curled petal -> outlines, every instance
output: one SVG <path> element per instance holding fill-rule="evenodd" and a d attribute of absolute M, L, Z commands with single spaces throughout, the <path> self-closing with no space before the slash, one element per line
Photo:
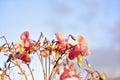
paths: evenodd
<path fill-rule="evenodd" d="M 65 35 L 61 32 L 56 32 L 58 33 L 55 33 L 57 39 L 60 43 L 65 39 Z"/>
<path fill-rule="evenodd" d="M 78 44 L 82 46 L 87 47 L 88 45 L 88 44 L 85 38 L 84 37 L 79 35 L 78 38 Z"/>
<path fill-rule="evenodd" d="M 28 62 L 32 61 L 31 60 L 30 56 L 31 55 L 27 54 L 25 60 L 23 61 Z"/>
<path fill-rule="evenodd" d="M 68 70 L 65 66 L 64 68 L 64 72 L 60 75 L 60 80 L 65 80 L 67 78 L 76 77 L 74 78 L 80 79 L 80 75 L 76 73 L 75 69 L 74 64 L 70 63 L 72 64 L 70 64 Z"/>
<path fill-rule="evenodd" d="M 29 33 L 30 32 L 26 31 L 22 33 L 20 37 L 21 40 L 24 40 L 29 39 Z"/>
<path fill-rule="evenodd" d="M 22 53 L 17 53 L 15 54 L 15 58 L 19 59 L 25 62 L 30 62 L 31 60 L 30 55 L 26 53 L 24 53 L 20 52 Z"/>
<path fill-rule="evenodd" d="M 64 51 L 68 49 L 69 45 L 68 42 L 68 38 L 65 39 L 65 35 L 61 32 L 59 32 L 55 33 L 55 34 L 58 41 L 57 44 L 57 45 L 56 49 L 57 47 L 56 51 L 57 49 L 60 53 L 64 53 Z"/>
<path fill-rule="evenodd" d="M 23 45 L 26 51 L 30 51 L 31 52 L 30 50 L 33 50 L 33 46 L 31 42 L 29 40 L 25 40 L 24 42 L 23 40 Z"/>
<path fill-rule="evenodd" d="M 34 46 L 33 49 L 35 51 L 37 51 L 39 48 L 39 46 Z"/>
<path fill-rule="evenodd" d="M 7 50 L 5 46 L 3 45 L 1 46 L 0 47 L 0 52 L 7 52 Z"/>
<path fill-rule="evenodd" d="M 70 58 L 68 59 L 72 59 L 71 60 L 76 58 L 80 53 L 81 55 L 81 51 L 80 46 L 76 45 L 77 46 L 72 47 L 68 57 Z"/>
<path fill-rule="evenodd" d="M 88 51 L 88 45 L 86 39 L 85 41 L 84 37 L 80 36 L 78 36 L 78 44 L 71 48 L 71 50 L 69 54 L 69 59 L 71 59 L 71 60 L 75 58 L 80 54 L 83 56 L 87 56 L 88 54 L 89 49 Z"/>
<path fill-rule="evenodd" d="M 40 56 L 45 57 L 49 56 L 48 55 L 46 50 L 41 50 L 40 52 Z"/>
<path fill-rule="evenodd" d="M 26 47 L 27 48 L 31 46 L 31 44 L 29 40 L 27 40 L 23 42 L 25 48 Z"/>
<path fill-rule="evenodd" d="M 65 80 L 66 78 L 70 78 L 71 77 L 68 73 L 67 71 L 65 72 L 63 72 L 60 76 L 60 80 Z"/>
<path fill-rule="evenodd" d="M 70 74 L 70 70 L 65 67 L 64 66 L 64 71 L 60 76 L 60 80 L 65 80 L 67 78 L 71 78 L 71 74 L 70 76 L 69 72 Z"/>

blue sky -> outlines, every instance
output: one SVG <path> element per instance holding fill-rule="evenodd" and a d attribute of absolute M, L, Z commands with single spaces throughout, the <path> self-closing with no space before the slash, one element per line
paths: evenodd
<path fill-rule="evenodd" d="M 0 36 L 5 35 L 9 41 L 10 42 L 14 42 L 18 40 L 20 35 L 23 31 L 29 31 L 30 33 L 30 37 L 34 39 L 37 39 L 39 36 L 40 32 L 42 32 L 50 39 L 51 39 L 55 38 L 54 33 L 57 32 L 64 32 L 66 35 L 71 34 L 75 35 L 75 36 L 80 34 L 81 35 L 86 36 L 84 37 L 88 39 L 90 49 L 94 51 L 95 50 L 105 49 L 106 50 L 110 49 L 111 47 L 115 42 L 115 35 L 117 35 L 113 32 L 119 27 L 116 26 L 116 22 L 120 19 L 120 1 L 118 0 L 33 0 L 35 1 L 29 0 L 1 0 L 0 3 Z M 0 40 L 1 41 L 0 44 L 2 44 L 2 40 Z M 105 53 L 106 55 L 109 53 Z M 97 53 L 98 52 L 94 53 L 97 54 Z M 103 61 L 105 59 L 104 57 Z"/>

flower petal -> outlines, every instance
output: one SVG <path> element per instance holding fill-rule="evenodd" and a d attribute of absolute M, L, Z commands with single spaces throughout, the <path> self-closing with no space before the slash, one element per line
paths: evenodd
<path fill-rule="evenodd" d="M 60 43 L 65 39 L 65 35 L 61 32 L 56 32 L 58 33 L 55 33 L 57 39 Z"/>
<path fill-rule="evenodd" d="M 22 33 L 20 37 L 21 40 L 24 40 L 29 39 L 29 33 L 30 32 L 26 31 Z"/>
<path fill-rule="evenodd" d="M 46 50 L 41 50 L 40 52 L 40 56 L 45 57 L 49 56 L 48 55 Z"/>
<path fill-rule="evenodd" d="M 85 47 L 89 45 L 88 44 L 86 40 L 83 36 L 79 35 L 78 38 L 78 44 Z"/>

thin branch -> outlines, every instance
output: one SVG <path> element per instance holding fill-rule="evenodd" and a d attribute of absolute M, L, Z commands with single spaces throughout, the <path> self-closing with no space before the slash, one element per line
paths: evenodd
<path fill-rule="evenodd" d="M 46 76 L 46 80 L 47 80 L 47 58 L 45 58 L 45 66 Z"/>
<path fill-rule="evenodd" d="M 25 73 L 19 64 L 17 60 L 14 55 L 14 52 L 10 52 L 12 53 L 13 60 L 17 63 L 14 65 L 16 65 L 24 76 L 26 80 L 28 80 L 26 73 Z M 14 44 L 12 44 L 14 48 L 15 49 Z M 15 52 L 16 52 L 17 51 L 15 51 Z"/>
<path fill-rule="evenodd" d="M 51 59 L 50 58 L 50 52 L 49 55 L 49 76 L 50 74 L 50 67 L 51 69 L 50 63 Z"/>
<path fill-rule="evenodd" d="M 32 77 L 32 80 L 34 80 L 33 72 L 32 71 L 29 64 L 26 64 L 29 70 Z"/>
<path fill-rule="evenodd" d="M 41 59 L 38 53 L 39 52 L 36 52 L 39 60 L 42 66 L 43 73 L 44 77 L 44 80 L 46 79 L 45 76 L 46 76 L 44 68 L 43 60 L 41 56 Z"/>

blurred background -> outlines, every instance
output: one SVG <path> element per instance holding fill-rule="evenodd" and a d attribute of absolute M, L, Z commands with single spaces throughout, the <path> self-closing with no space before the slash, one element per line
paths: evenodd
<path fill-rule="evenodd" d="M 40 34 L 40 32 L 42 32 L 50 39 L 56 38 L 55 37 L 54 33 L 57 32 L 62 32 L 66 34 L 66 36 L 70 34 L 72 34 L 76 36 L 80 34 L 84 36 L 87 40 L 89 44 L 89 48 L 93 51 L 93 54 L 88 57 L 88 59 L 92 65 L 92 69 L 98 70 L 107 74 L 110 79 L 111 80 L 120 80 L 120 0 L 0 0 L 0 36 L 1 36 L 5 35 L 7 38 L 9 42 L 15 42 L 19 40 L 19 38 L 20 34 L 24 31 L 29 31 L 30 33 L 30 37 L 37 40 Z M 34 71 L 35 80 L 40 80 L 44 78 L 40 75 L 43 75 L 39 65 L 35 65 L 38 63 L 36 57 L 33 57 L 33 61 L 31 64 L 33 68 L 36 67 Z M 3 54 L 0 54 L 0 67 L 2 67 L 4 59 Z M 18 78 L 23 79 L 19 77 L 21 76 L 13 76 L 18 80 Z M 5 41 L 1 40 L 0 40 L 0 44 L 1 44 Z M 41 73 L 38 72 L 41 71 Z"/>

